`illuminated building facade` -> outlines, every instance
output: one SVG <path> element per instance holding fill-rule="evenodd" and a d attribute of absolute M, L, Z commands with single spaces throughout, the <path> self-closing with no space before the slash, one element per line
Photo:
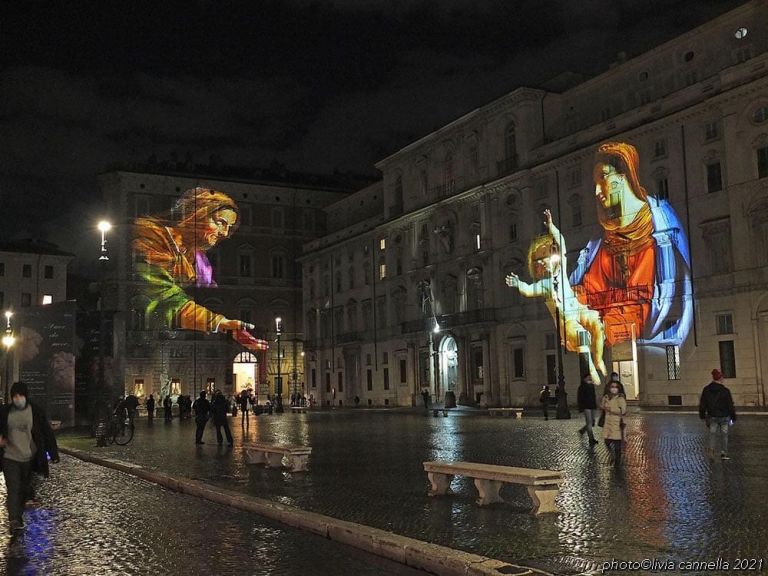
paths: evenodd
<path fill-rule="evenodd" d="M 557 384 L 557 317 L 561 318 L 565 350 L 563 368 L 572 399 L 582 373 L 593 370 L 602 378 L 615 369 L 624 381 L 629 398 L 647 406 L 694 406 L 714 367 L 720 367 L 738 405 L 764 406 L 768 359 L 768 37 L 768 4 L 761 0 L 747 4 L 642 55 L 627 60 L 624 54 L 606 73 L 568 87 L 564 75 L 540 89 L 521 88 L 467 114 L 377 163 L 382 181 L 328 207 L 328 235 L 305 244 L 302 262 L 308 388 L 325 404 L 413 405 L 425 388 L 440 399 L 450 390 L 460 403 L 511 406 L 536 404 L 542 384 Z M 551 211 L 558 242 L 541 243 L 546 209 Z M 596 311 L 600 325 L 590 324 Z"/>

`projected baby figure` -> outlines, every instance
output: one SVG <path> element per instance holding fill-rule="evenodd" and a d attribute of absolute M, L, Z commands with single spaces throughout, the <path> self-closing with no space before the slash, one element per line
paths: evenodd
<path fill-rule="evenodd" d="M 561 336 L 568 350 L 585 354 L 588 361 L 589 372 L 595 382 L 599 382 L 598 369 L 603 375 L 607 374 L 603 358 L 603 350 L 605 342 L 605 331 L 598 312 L 579 302 L 574 293 L 565 273 L 567 267 L 565 242 L 560 232 L 553 223 L 550 210 L 545 210 L 544 215 L 547 234 L 536 238 L 530 246 L 528 256 L 528 268 L 534 281 L 531 285 L 523 281 L 514 273 L 509 273 L 506 277 L 506 284 L 519 290 L 520 294 L 528 298 L 544 297 L 546 306 L 555 320 L 559 311 Z"/>

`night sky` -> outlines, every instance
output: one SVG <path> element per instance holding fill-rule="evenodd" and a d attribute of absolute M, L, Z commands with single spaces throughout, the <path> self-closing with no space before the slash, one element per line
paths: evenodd
<path fill-rule="evenodd" d="M 620 50 L 632 57 L 740 4 L 743 0 L 342 0 L 323 2 L 268 0 L 38 1 L 6 3 L 0 17 L 1 34 L 0 133 L 0 238 L 35 235 L 75 251 L 73 230 L 90 237 L 89 223 L 99 214 L 96 175 L 113 166 L 144 162 L 153 154 L 161 161 L 175 157 L 205 164 L 214 153 L 227 165 L 264 167 L 277 160 L 293 171 L 327 173 L 337 170 L 376 175 L 373 163 L 455 118 L 522 85 L 537 86 L 565 70 L 592 76 L 605 70 Z"/>

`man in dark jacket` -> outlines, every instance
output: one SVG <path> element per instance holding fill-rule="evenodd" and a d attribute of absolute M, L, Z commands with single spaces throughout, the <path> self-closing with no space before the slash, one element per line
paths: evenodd
<path fill-rule="evenodd" d="M 221 430 L 223 427 L 229 446 L 233 446 L 233 437 L 228 422 L 227 412 L 229 403 L 220 391 L 217 390 L 214 396 L 211 406 L 211 411 L 216 431 L 218 444 L 221 445 L 223 441 Z"/>
<path fill-rule="evenodd" d="M 550 390 L 548 385 L 544 385 L 541 390 L 539 396 L 539 400 L 542 405 L 545 420 L 548 420 L 548 411 L 551 395 Z"/>
<path fill-rule="evenodd" d="M 152 393 L 150 394 L 148 399 L 146 400 L 147 416 L 150 423 L 153 421 L 155 409 L 155 400 Z"/>
<path fill-rule="evenodd" d="M 712 369 L 712 382 L 705 386 L 701 395 L 699 410 L 700 419 L 705 420 L 710 432 L 709 451 L 709 458 L 714 461 L 718 439 L 721 438 L 721 459 L 725 461 L 730 459 L 728 455 L 728 431 L 731 424 L 736 421 L 736 414 L 731 394 L 728 388 L 722 384 L 723 376 L 719 369 Z"/>
<path fill-rule="evenodd" d="M 130 426 L 133 427 L 136 413 L 139 402 L 137 397 L 133 393 L 126 396 L 124 402 L 127 413 L 127 416 L 129 420 Z"/>
<path fill-rule="evenodd" d="M 205 444 L 202 440 L 203 433 L 211 411 L 211 404 L 206 398 L 206 391 L 201 391 L 198 399 L 194 402 L 193 409 L 195 413 L 195 419 L 197 427 L 196 430 L 196 445 Z"/>
<path fill-rule="evenodd" d="M 599 444 L 593 435 L 594 413 L 597 408 L 596 400 L 595 385 L 591 375 L 587 374 L 583 377 L 577 392 L 577 402 L 579 410 L 584 413 L 585 425 L 579 429 L 579 434 L 582 435 L 586 432 L 589 438 L 589 445 Z"/>
<path fill-rule="evenodd" d="M 59 461 L 57 443 L 52 429 L 43 409 L 28 400 L 28 389 L 25 383 L 17 382 L 12 385 L 10 393 L 13 402 L 0 408 L 0 445 L 3 449 L 2 466 L 6 484 L 9 527 L 12 535 L 23 530 L 23 510 L 25 502 L 34 503 L 34 490 L 32 472 L 49 477 L 48 455 L 53 463 Z"/>

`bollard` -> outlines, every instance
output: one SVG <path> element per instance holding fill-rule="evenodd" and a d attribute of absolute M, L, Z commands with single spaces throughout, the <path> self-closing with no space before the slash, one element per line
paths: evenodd
<path fill-rule="evenodd" d="M 105 419 L 100 419 L 98 424 L 96 428 L 96 433 L 97 447 L 103 447 L 107 445 L 107 440 L 106 436 L 107 430 L 107 425 Z"/>

